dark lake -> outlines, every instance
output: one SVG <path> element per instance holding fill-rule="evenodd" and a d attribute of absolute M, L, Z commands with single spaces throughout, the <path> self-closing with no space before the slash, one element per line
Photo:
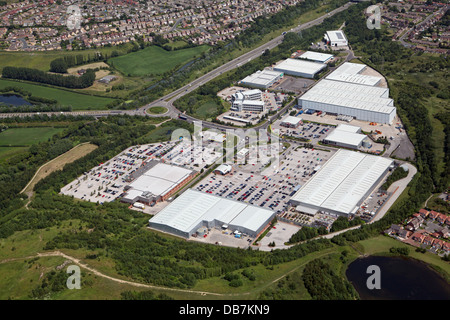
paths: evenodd
<path fill-rule="evenodd" d="M 426 264 L 420 261 L 408 258 L 395 257 L 370 256 L 365 258 L 360 258 L 351 263 L 346 272 L 347 279 L 351 282 L 359 294 L 361 300 L 450 300 L 450 284 L 440 275 Z M 366 284 L 369 277 L 372 277 L 373 272 L 366 273 L 369 265 L 375 265 L 379 267 L 381 278 L 380 276 L 381 289 L 369 289 Z"/>
<path fill-rule="evenodd" d="M 32 105 L 32 104 L 24 99 L 20 96 L 12 94 L 3 94 L 1 95 L 0 96 L 0 105 L 2 104 L 18 106 L 27 105 Z"/>

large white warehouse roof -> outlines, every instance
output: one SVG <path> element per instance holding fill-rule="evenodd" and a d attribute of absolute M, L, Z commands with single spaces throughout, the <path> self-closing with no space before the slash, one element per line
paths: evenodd
<path fill-rule="evenodd" d="M 334 71 L 326 77 L 326 79 L 346 82 L 360 84 L 364 85 L 373 86 L 377 85 L 382 79 L 382 77 L 371 76 L 360 74 L 366 69 L 366 65 L 354 63 L 346 62 L 340 66 Z"/>
<path fill-rule="evenodd" d="M 326 67 L 326 65 L 321 63 L 312 62 L 299 59 L 294 59 L 288 58 L 280 63 L 273 68 L 277 71 L 283 72 L 290 75 L 299 76 L 312 77 Z"/>
<path fill-rule="evenodd" d="M 322 53 L 318 52 L 311 51 L 307 51 L 297 58 L 309 60 L 321 63 L 325 63 L 330 60 L 333 59 L 334 56 L 331 54 Z"/>
<path fill-rule="evenodd" d="M 166 164 L 162 163 L 158 163 L 143 174 L 134 181 L 129 185 L 134 190 L 142 192 L 149 192 L 156 196 L 162 196 L 164 195 L 192 174 L 192 170 L 187 169 L 180 167 Z"/>
<path fill-rule="evenodd" d="M 341 149 L 334 154 L 322 167 L 291 199 L 293 203 L 307 208 L 347 215 L 354 212 L 361 202 L 365 199 L 387 171 L 392 163 L 392 160 L 385 158 Z"/>
<path fill-rule="evenodd" d="M 367 136 L 363 134 L 342 130 L 334 129 L 326 138 L 324 138 L 325 142 L 330 143 L 330 142 L 337 145 L 343 146 L 347 146 L 355 149 L 359 147 Z"/>
<path fill-rule="evenodd" d="M 188 189 L 177 198 L 170 204 L 149 220 L 150 226 L 161 230 L 188 237 L 200 227 L 205 224 L 209 226 L 226 224 L 231 228 L 235 228 L 240 231 L 256 234 L 272 219 L 275 213 L 273 211 L 244 203 L 191 189 Z"/>
<path fill-rule="evenodd" d="M 298 99 L 303 108 L 309 108 L 324 111 L 328 113 L 344 114 L 352 116 L 362 120 L 387 123 L 391 123 L 396 113 L 396 109 L 393 104 L 393 100 L 388 97 L 389 93 L 389 89 L 385 88 L 368 86 L 364 85 L 323 79 Z M 379 114 L 379 116 L 372 115 L 374 113 Z"/>
<path fill-rule="evenodd" d="M 258 71 L 253 74 L 246 77 L 240 83 L 250 86 L 258 87 L 263 88 L 267 88 L 270 86 L 283 76 L 283 73 L 278 71 L 266 70 L 261 70 L 263 71 Z"/>

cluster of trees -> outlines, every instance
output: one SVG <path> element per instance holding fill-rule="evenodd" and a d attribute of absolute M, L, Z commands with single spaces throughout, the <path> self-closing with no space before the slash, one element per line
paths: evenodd
<path fill-rule="evenodd" d="M 363 224 L 364 222 L 361 218 L 357 217 L 353 218 L 354 219 L 350 220 L 346 217 L 341 216 L 336 219 L 336 220 L 332 225 L 330 232 L 335 232 L 349 228 L 355 226 Z"/>
<path fill-rule="evenodd" d="M 18 67 L 14 67 L 8 66 L 3 68 L 2 75 L 5 78 L 30 81 L 53 85 L 68 88 L 86 88 L 90 86 L 94 83 L 95 79 L 95 73 L 93 69 L 88 69 L 83 75 L 79 77 L 71 75 L 67 76 L 55 74 L 50 74 L 46 72 L 39 70 L 30 68 Z"/>
<path fill-rule="evenodd" d="M 105 61 L 109 57 L 104 53 L 96 52 L 92 55 L 88 54 L 88 55 L 79 54 L 75 55 L 67 55 L 60 58 L 53 59 L 50 63 L 50 71 L 58 73 L 66 73 L 68 68 L 93 62 Z M 115 50 L 111 52 L 111 57 L 118 56 L 118 52 Z"/>
<path fill-rule="evenodd" d="M 391 247 L 389 251 L 391 252 L 389 253 L 395 254 L 407 256 L 409 255 L 409 248 L 405 247 Z"/>
<path fill-rule="evenodd" d="M 322 226 L 318 228 L 304 226 L 298 231 L 294 234 L 291 237 L 288 242 L 288 243 L 292 244 L 300 242 L 314 238 L 320 235 L 324 235 L 328 233 L 327 229 L 326 228 Z"/>
<path fill-rule="evenodd" d="M 306 288 L 311 296 L 313 300 L 354 300 L 359 297 L 350 282 L 336 273 L 331 266 L 331 265 L 321 259 L 315 259 L 307 264 L 303 272 L 302 279 Z"/>
<path fill-rule="evenodd" d="M 381 188 L 384 190 L 387 190 L 391 185 L 394 182 L 404 178 L 408 175 L 408 172 L 401 167 L 399 166 L 390 174 L 386 181 L 382 186 Z"/>
<path fill-rule="evenodd" d="M 47 273 L 46 273 L 42 280 L 41 284 L 36 287 L 36 288 L 32 290 L 30 296 L 35 299 L 43 299 L 47 297 L 52 294 L 63 291 L 63 290 L 67 289 L 66 283 L 67 279 L 67 273 L 63 270 L 57 271 L 53 270 Z"/>
<path fill-rule="evenodd" d="M 157 294 L 157 295 L 153 292 L 149 290 L 145 290 L 147 291 L 127 291 L 121 292 L 121 300 L 174 300 L 172 297 L 164 293 Z"/>

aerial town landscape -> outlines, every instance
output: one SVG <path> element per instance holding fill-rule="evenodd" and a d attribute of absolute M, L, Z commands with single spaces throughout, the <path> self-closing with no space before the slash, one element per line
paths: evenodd
<path fill-rule="evenodd" d="M 392 1 L 297 0 L 291 1 L 213 0 L 196 1 L 72 0 L 0 0 L 0 191 L 0 300 L 241 300 L 240 305 L 218 304 L 216 310 L 179 304 L 170 311 L 176 315 L 273 315 L 279 311 L 266 300 L 450 300 L 449 106 L 448 58 L 450 33 L 448 3 L 416 0 Z"/>

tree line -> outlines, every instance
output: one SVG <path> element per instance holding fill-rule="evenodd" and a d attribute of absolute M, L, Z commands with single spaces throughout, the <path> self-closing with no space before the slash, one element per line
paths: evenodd
<path fill-rule="evenodd" d="M 46 72 L 36 69 L 21 67 L 14 67 L 8 66 L 3 68 L 2 77 L 5 78 L 43 83 L 61 87 L 76 89 L 85 88 L 89 87 L 94 83 L 95 79 L 95 73 L 93 69 L 89 69 L 80 77 L 71 75 L 67 76 L 62 75 L 58 74 L 50 74 Z"/>

